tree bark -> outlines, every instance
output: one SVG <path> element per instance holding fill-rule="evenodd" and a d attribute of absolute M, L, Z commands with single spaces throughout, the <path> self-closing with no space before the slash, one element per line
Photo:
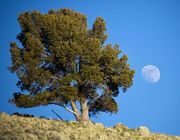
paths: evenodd
<path fill-rule="evenodd" d="M 89 121 L 89 109 L 87 103 L 87 98 L 85 97 L 83 97 L 80 103 L 81 107 L 81 120 L 82 122 Z"/>
<path fill-rule="evenodd" d="M 79 111 L 77 107 L 75 102 L 74 101 L 70 101 L 71 106 L 73 111 L 77 113 L 73 113 L 76 119 L 76 121 L 81 121 L 81 116 Z"/>
<path fill-rule="evenodd" d="M 87 104 L 87 100 L 86 97 L 83 97 L 80 102 L 81 110 L 81 114 L 79 111 L 77 107 L 75 102 L 74 101 L 70 101 L 70 102 L 73 112 L 76 112 L 74 113 L 73 113 L 76 119 L 76 121 L 82 122 L 89 121 L 89 109 Z"/>

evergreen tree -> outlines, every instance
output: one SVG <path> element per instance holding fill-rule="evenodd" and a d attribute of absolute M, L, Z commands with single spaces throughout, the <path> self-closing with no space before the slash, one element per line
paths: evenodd
<path fill-rule="evenodd" d="M 105 112 L 116 113 L 118 110 L 118 106 L 114 98 L 118 96 L 120 88 L 124 93 L 133 83 L 134 70 L 131 70 L 129 64 L 126 63 L 128 59 L 126 55 L 118 56 L 121 52 L 118 45 L 114 46 L 110 44 L 106 45 L 104 43 L 107 38 L 105 22 L 102 17 L 97 17 L 91 29 L 87 29 L 87 21 L 86 16 L 82 14 L 69 9 L 61 9 L 57 11 L 51 10 L 46 14 L 42 14 L 37 11 L 21 13 L 18 19 L 21 28 L 21 32 L 17 35 L 17 39 L 23 45 L 19 46 L 14 42 L 9 43 L 11 47 L 10 49 L 12 60 L 12 64 L 10 68 L 11 72 L 16 73 L 19 79 L 17 85 L 23 93 L 18 92 L 14 93 L 14 98 L 9 101 L 19 107 L 24 108 L 37 107 L 35 106 L 54 104 L 60 106 L 73 113 L 77 121 L 88 121 L 90 116 L 95 115 L 100 112 Z M 80 107 L 78 109 L 78 102 Z"/>

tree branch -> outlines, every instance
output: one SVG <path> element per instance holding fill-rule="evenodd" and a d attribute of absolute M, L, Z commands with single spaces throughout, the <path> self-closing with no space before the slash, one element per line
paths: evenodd
<path fill-rule="evenodd" d="M 52 109 L 50 110 L 58 117 L 62 120 L 63 120 L 60 115 L 59 115 Z"/>
<path fill-rule="evenodd" d="M 78 114 L 74 114 L 75 117 L 77 121 L 81 121 L 81 115 L 76 105 L 75 101 L 71 100 L 70 103 L 73 110 L 73 111 L 77 113 Z"/>
<path fill-rule="evenodd" d="M 71 100 L 70 103 L 73 110 L 75 112 L 79 115 L 80 115 L 80 113 L 77 107 L 75 102 Z"/>
<path fill-rule="evenodd" d="M 88 103 L 88 109 L 89 109 L 91 105 L 99 99 L 99 96 L 95 97 L 92 101 L 91 99 Z"/>
<path fill-rule="evenodd" d="M 76 115 L 80 115 L 78 113 L 72 110 L 65 106 L 63 106 L 66 110 Z"/>
<path fill-rule="evenodd" d="M 59 78 L 55 76 L 52 76 L 49 78 L 58 80 Z"/>
<path fill-rule="evenodd" d="M 78 113 L 70 109 L 64 105 L 59 102 L 49 102 L 49 104 L 55 104 L 61 106 L 69 112 L 75 114 L 76 115 L 80 115 Z"/>
<path fill-rule="evenodd" d="M 103 86 L 104 90 L 104 93 L 103 91 L 102 95 L 96 97 L 92 100 L 88 102 L 88 107 L 89 109 L 91 105 L 97 101 L 100 97 L 104 96 L 108 96 L 110 94 L 110 90 L 108 86 L 106 84 L 104 88 Z M 98 100 L 98 102 L 99 102 L 99 101 Z"/>

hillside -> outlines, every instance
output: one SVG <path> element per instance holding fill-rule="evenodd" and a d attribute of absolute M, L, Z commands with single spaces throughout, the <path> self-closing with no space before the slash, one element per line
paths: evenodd
<path fill-rule="evenodd" d="M 44 119 L 29 117 L 23 117 L 17 116 L 15 115 L 11 116 L 5 113 L 0 113 L 0 140 L 36 140 L 40 139 L 45 140 L 111 140 L 165 140 L 180 140 L 180 137 L 170 136 L 162 134 L 158 134 L 152 133 L 151 134 L 147 127 L 140 127 L 136 129 L 130 129 L 127 127 L 121 124 L 117 124 L 116 126 L 107 128 L 105 127 L 100 123 L 94 123 L 90 122 L 84 123 L 72 122 L 68 122 L 56 120 L 52 120 Z"/>

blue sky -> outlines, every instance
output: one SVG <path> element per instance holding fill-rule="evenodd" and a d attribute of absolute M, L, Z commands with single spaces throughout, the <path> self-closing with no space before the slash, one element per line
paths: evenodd
<path fill-rule="evenodd" d="M 83 0 L 85 1 L 76 0 L 0 0 L 0 7 L 0 79 L 0 112 L 6 112 L 10 114 L 14 112 L 27 113 L 33 114 L 37 116 L 43 115 L 48 117 L 57 118 L 50 110 L 53 109 L 60 114 L 63 119 L 70 120 L 74 120 L 73 116 L 61 108 L 54 106 L 39 107 L 28 109 L 20 109 L 8 103 L 8 99 L 12 98 L 13 92 L 18 91 L 16 86 L 17 78 L 15 74 L 11 74 L 7 69 L 11 64 L 9 49 L 9 41 L 16 41 L 16 36 L 20 31 L 19 25 L 17 21 L 18 15 L 23 12 L 28 11 L 37 10 L 45 14 L 49 9 L 70 8 L 87 15 L 88 19 L 88 26 L 90 27 L 97 16 L 101 16 L 105 19 L 107 26 L 107 33 L 109 36 L 107 43 L 119 43 L 123 53 L 128 55 L 130 66 L 137 71 L 134 78 L 134 85 L 125 93 L 121 93 L 116 100 L 119 105 L 119 113 L 112 115 L 102 113 L 96 118 L 92 118 L 93 121 L 102 123 L 107 126 L 112 126 L 119 122 L 124 124 L 131 128 L 135 128 L 143 125 L 148 127 L 151 131 L 175 135 L 180 135 L 180 71 L 179 73 L 180 65 L 180 0 L 97 0 Z M 150 84 L 142 79 L 141 72 L 142 67 L 148 64 L 154 64 L 161 70 L 161 78 L 159 82 L 155 84 Z"/>

